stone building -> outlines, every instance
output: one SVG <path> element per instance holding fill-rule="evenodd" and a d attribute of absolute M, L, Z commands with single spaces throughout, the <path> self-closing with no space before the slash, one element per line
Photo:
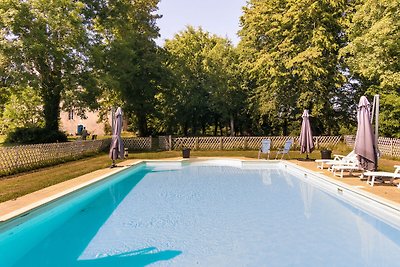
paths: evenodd
<path fill-rule="evenodd" d="M 111 121 L 109 118 L 109 122 L 108 126 L 103 122 L 99 122 L 99 112 L 95 111 L 89 111 L 85 113 L 86 119 L 83 119 L 79 116 L 78 116 L 74 110 L 68 111 L 70 112 L 62 111 L 60 113 L 60 130 L 65 132 L 69 135 L 76 135 L 85 127 L 90 135 L 105 135 L 105 127 L 111 127 Z"/>

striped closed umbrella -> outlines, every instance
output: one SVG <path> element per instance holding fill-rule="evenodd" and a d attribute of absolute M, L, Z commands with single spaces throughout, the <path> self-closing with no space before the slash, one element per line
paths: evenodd
<path fill-rule="evenodd" d="M 122 110 L 119 106 L 115 112 L 114 119 L 113 130 L 112 135 L 112 139 L 110 147 L 109 155 L 113 162 L 111 167 L 115 167 L 115 160 L 119 158 L 122 159 L 124 158 L 124 148 L 121 136 L 122 126 Z"/>
<path fill-rule="evenodd" d="M 304 110 L 302 117 L 303 119 L 302 123 L 300 136 L 299 140 L 300 150 L 301 153 L 307 153 L 306 159 L 309 159 L 308 154 L 312 152 L 314 149 L 314 144 L 312 132 L 310 123 L 309 118 L 309 114 L 308 110 Z"/>
<path fill-rule="evenodd" d="M 370 103 L 366 97 L 362 96 L 359 101 L 357 113 L 357 118 L 358 124 L 354 150 L 359 160 L 361 167 L 365 170 L 376 170 L 377 160 L 377 151 L 373 129 L 371 124 L 370 107 Z"/>

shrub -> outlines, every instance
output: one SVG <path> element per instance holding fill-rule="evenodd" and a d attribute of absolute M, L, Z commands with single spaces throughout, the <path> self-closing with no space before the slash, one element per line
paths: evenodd
<path fill-rule="evenodd" d="M 17 128 L 13 131 L 8 134 L 6 138 L 7 143 L 30 144 L 46 143 L 65 142 L 67 141 L 67 137 L 64 132 L 58 131 L 50 131 L 44 128 L 40 128 L 36 127 L 37 128 Z"/>

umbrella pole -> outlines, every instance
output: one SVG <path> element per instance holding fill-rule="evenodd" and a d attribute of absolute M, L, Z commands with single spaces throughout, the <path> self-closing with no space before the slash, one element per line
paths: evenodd
<path fill-rule="evenodd" d="M 111 109 L 111 132 L 112 136 L 114 134 L 115 122 L 115 109 L 113 106 Z M 115 161 L 116 160 L 112 160 L 112 164 L 111 164 L 110 168 L 112 168 L 116 166 Z"/>
<path fill-rule="evenodd" d="M 309 157 L 308 152 L 306 155 L 306 158 L 308 161 Z"/>

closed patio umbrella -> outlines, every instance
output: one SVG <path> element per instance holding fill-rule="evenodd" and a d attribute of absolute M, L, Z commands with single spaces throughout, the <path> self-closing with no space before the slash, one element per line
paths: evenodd
<path fill-rule="evenodd" d="M 300 136 L 299 140 L 300 150 L 301 153 L 307 153 L 306 159 L 309 159 L 308 154 L 312 152 L 314 148 L 314 144 L 313 139 L 312 132 L 309 119 L 309 115 L 308 110 L 304 110 L 302 117 L 303 117 Z"/>
<path fill-rule="evenodd" d="M 115 160 L 118 158 L 122 159 L 124 156 L 124 148 L 121 136 L 122 126 L 122 108 L 118 107 L 114 115 L 113 125 L 112 140 L 111 142 L 109 155 L 112 160 L 112 166 L 110 167 L 115 167 Z"/>
<path fill-rule="evenodd" d="M 362 96 L 359 101 L 357 113 L 357 118 L 358 124 L 354 150 L 357 155 L 360 162 L 361 167 L 365 170 L 376 170 L 377 160 L 377 151 L 376 147 L 375 140 L 371 123 L 370 108 L 370 104 L 368 100 L 365 96 Z"/>

